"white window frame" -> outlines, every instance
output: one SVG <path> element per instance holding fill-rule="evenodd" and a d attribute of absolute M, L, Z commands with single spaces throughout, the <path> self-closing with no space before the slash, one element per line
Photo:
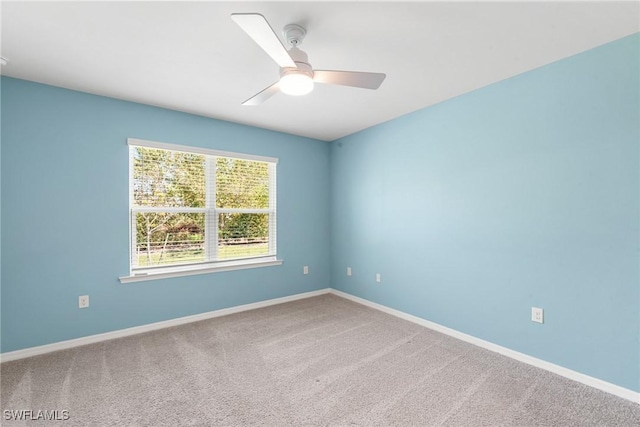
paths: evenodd
<path fill-rule="evenodd" d="M 173 208 L 159 208 L 135 207 L 132 188 L 133 172 L 133 161 L 129 158 L 129 186 L 130 190 L 129 203 L 130 275 L 119 277 L 120 283 L 125 283 L 216 272 L 252 268 L 281 265 L 283 261 L 278 259 L 276 254 L 277 244 L 276 220 L 277 216 L 276 201 L 276 174 L 278 158 L 215 150 L 132 138 L 127 138 L 127 145 L 199 154 L 207 156 L 206 172 L 206 206 L 202 208 L 179 207 Z M 136 251 L 136 244 L 134 236 L 136 235 L 135 223 L 132 219 L 135 214 L 144 211 L 163 212 L 190 212 L 205 213 L 205 227 L 213 227 L 213 231 L 205 232 L 205 257 L 207 261 L 198 263 L 142 268 L 133 265 L 134 255 Z M 215 164 L 210 156 L 265 162 L 269 165 L 269 207 L 265 209 L 233 209 L 216 207 Z M 269 224 L 268 255 L 222 261 L 215 261 L 218 248 L 217 217 L 222 213 L 269 213 Z"/>

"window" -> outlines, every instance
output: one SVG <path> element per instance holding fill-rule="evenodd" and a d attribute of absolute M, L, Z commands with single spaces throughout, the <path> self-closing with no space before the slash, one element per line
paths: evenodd
<path fill-rule="evenodd" d="M 191 271 L 199 273 L 218 269 L 241 268 L 277 263 L 276 257 L 276 169 L 277 159 L 129 139 L 130 161 L 130 209 L 131 277 L 162 274 L 177 275 Z"/>

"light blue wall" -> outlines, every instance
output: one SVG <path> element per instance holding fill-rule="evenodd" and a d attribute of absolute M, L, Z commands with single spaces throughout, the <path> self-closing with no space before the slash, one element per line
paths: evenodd
<path fill-rule="evenodd" d="M 2 78 L 2 151 L 1 155 L 2 225 L 1 351 L 5 352 L 174 318 L 329 287 L 329 145 L 325 142 L 284 134 L 9 78 Z M 128 137 L 278 157 L 278 254 L 285 264 L 272 267 L 126 284 L 120 284 L 117 278 L 128 274 Z M 90 295 L 90 308 L 78 310 L 78 295 Z M 302 275 L 303 264 L 310 266 L 310 275 Z"/>
<path fill-rule="evenodd" d="M 335 288 L 636 391 L 640 391 L 639 198 L 639 66 L 640 38 L 637 34 L 332 142 L 332 283 Z M 545 309 L 545 325 L 529 321 L 532 305 Z M 353 267 L 353 277 L 346 277 L 346 266 Z M 375 283 L 376 272 L 383 276 L 380 285 Z"/>

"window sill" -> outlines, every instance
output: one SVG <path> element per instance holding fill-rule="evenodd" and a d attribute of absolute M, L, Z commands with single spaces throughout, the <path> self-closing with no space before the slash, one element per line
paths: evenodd
<path fill-rule="evenodd" d="M 230 261 L 219 263 L 213 266 L 209 264 L 205 265 L 177 267 L 160 271 L 139 272 L 132 275 L 119 277 L 120 283 L 128 283 L 153 280 L 163 279 L 175 277 L 204 274 L 245 269 L 248 269 L 281 265 L 284 260 L 279 260 L 274 258 L 254 260 L 246 260 Z"/>

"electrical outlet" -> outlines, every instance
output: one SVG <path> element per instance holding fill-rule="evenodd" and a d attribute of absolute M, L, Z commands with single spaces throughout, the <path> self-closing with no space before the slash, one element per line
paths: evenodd
<path fill-rule="evenodd" d="M 380 283 L 381 281 L 381 276 L 378 272 L 376 275 L 376 282 Z"/>
<path fill-rule="evenodd" d="M 544 323 L 544 312 L 542 308 L 532 307 L 531 314 L 531 319 L 533 322 L 540 323 Z"/>
<path fill-rule="evenodd" d="M 347 273 L 346 271 L 347 276 L 352 276 L 352 271 L 351 267 L 347 267 Z"/>
<path fill-rule="evenodd" d="M 79 308 L 88 308 L 89 306 L 89 297 L 88 295 L 78 296 L 78 304 Z"/>
<path fill-rule="evenodd" d="M 308 266 L 304 266 L 303 269 L 303 274 L 309 274 L 309 270 Z"/>

